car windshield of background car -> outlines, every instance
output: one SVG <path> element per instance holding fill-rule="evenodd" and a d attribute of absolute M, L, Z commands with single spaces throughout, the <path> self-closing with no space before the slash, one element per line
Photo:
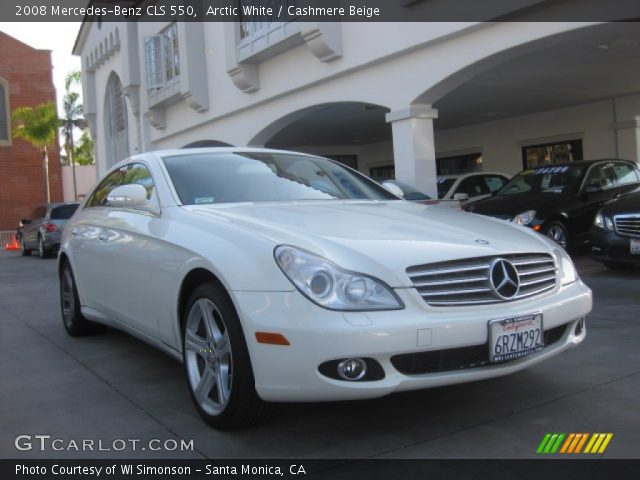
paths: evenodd
<path fill-rule="evenodd" d="M 584 172 L 584 167 L 557 166 L 559 167 L 546 167 L 533 170 L 526 170 L 522 172 L 515 177 L 500 190 L 496 195 L 507 195 L 527 193 L 565 193 L 574 190 L 580 182 Z"/>

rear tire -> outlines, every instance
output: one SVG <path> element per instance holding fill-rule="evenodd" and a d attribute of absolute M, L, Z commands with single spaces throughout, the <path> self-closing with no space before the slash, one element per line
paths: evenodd
<path fill-rule="evenodd" d="M 256 424 L 265 419 L 273 408 L 260 398 L 255 389 L 255 381 L 245 337 L 235 308 L 224 290 L 212 282 L 207 282 L 197 287 L 189 298 L 182 322 L 184 367 L 190 393 L 197 411 L 210 426 L 222 430 L 232 430 Z"/>
<path fill-rule="evenodd" d="M 38 255 L 40 259 L 44 259 L 48 257 L 49 253 L 46 248 L 44 244 L 44 242 L 41 236 L 38 236 Z"/>
<path fill-rule="evenodd" d="M 68 261 L 64 261 L 62 272 L 60 276 L 60 301 L 62 318 L 64 326 L 68 334 L 75 337 L 97 333 L 105 329 L 102 325 L 89 321 L 82 315 L 80 303 L 72 270 Z"/>
<path fill-rule="evenodd" d="M 21 255 L 23 256 L 27 256 L 31 255 L 31 250 L 26 248 L 24 237 L 24 236 L 21 235 L 20 239 L 20 243 Z"/>
<path fill-rule="evenodd" d="M 561 246 L 567 251 L 569 251 L 571 247 L 570 236 L 568 231 L 565 225 L 560 221 L 552 221 L 545 227 L 544 232 L 545 235 L 553 240 Z"/>

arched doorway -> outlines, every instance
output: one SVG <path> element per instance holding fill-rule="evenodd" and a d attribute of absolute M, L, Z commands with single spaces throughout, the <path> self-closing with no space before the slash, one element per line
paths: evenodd
<path fill-rule="evenodd" d="M 270 148 L 299 151 L 320 155 L 333 159 L 367 174 L 371 174 L 371 169 L 383 166 L 393 165 L 391 145 L 391 129 L 385 118 L 388 108 L 376 104 L 352 101 L 344 101 L 313 105 L 287 114 L 273 121 L 253 137 L 249 145 Z"/>

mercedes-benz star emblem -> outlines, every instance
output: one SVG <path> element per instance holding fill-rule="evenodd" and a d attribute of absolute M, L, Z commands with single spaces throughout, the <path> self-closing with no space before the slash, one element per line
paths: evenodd
<path fill-rule="evenodd" d="M 514 265 L 510 262 L 504 259 L 499 258 L 494 261 L 490 268 L 490 280 L 493 290 L 498 297 L 505 300 L 511 299 L 518 294 L 520 285 L 518 273 Z"/>

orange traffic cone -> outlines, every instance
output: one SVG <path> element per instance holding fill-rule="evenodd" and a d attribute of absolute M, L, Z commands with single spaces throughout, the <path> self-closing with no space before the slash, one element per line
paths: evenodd
<path fill-rule="evenodd" d="M 17 241 L 15 234 L 14 233 L 12 242 L 5 245 L 5 250 L 9 251 L 13 251 L 20 250 L 20 246 Z"/>

